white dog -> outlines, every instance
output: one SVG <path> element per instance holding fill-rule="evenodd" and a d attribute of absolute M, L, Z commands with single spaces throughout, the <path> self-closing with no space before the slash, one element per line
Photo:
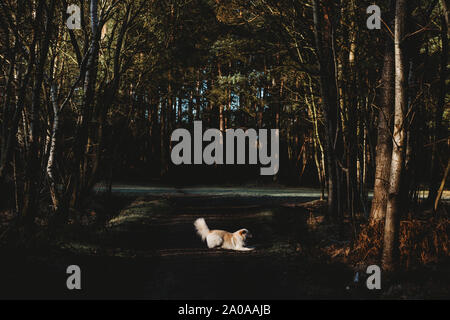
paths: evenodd
<path fill-rule="evenodd" d="M 209 230 L 204 218 L 198 218 L 194 223 L 197 232 L 201 237 L 204 242 L 206 238 L 206 242 L 209 248 L 219 248 L 242 251 L 249 251 L 255 248 L 245 247 L 245 242 L 247 238 L 251 238 L 251 235 L 247 229 L 241 229 L 233 233 L 228 232 L 223 230 Z"/>

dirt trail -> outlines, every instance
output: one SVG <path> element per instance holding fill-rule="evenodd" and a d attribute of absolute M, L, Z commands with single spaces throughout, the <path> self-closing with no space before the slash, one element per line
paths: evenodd
<path fill-rule="evenodd" d="M 121 222 L 115 230 L 113 242 L 141 252 L 136 259 L 143 259 L 139 266 L 148 265 L 147 271 L 143 270 L 139 297 L 157 299 L 281 299 L 304 298 L 340 298 L 348 293 L 345 288 L 353 273 L 342 265 L 321 263 L 299 253 L 297 248 L 309 246 L 306 222 L 307 213 L 302 209 L 289 209 L 280 207 L 287 199 L 240 197 L 179 196 L 169 198 L 170 210 L 161 214 L 154 214 L 155 210 L 146 211 L 151 205 L 145 201 L 137 202 L 129 207 L 126 215 L 136 217 L 130 222 Z M 232 231 L 244 227 L 250 230 L 254 236 L 248 244 L 257 248 L 253 252 L 241 252 L 207 249 L 205 245 L 195 233 L 193 223 L 197 217 L 204 217 L 211 229 L 220 229 Z"/>
<path fill-rule="evenodd" d="M 286 202 L 300 202 L 306 199 L 271 197 L 182 195 L 161 198 L 148 196 L 136 200 L 117 217 L 111 220 L 107 229 L 97 236 L 92 236 L 87 240 L 80 235 L 80 244 L 75 241 L 49 257 L 39 258 L 52 253 L 30 253 L 35 258 L 17 258 L 2 266 L 5 272 L 10 272 L 14 277 L 0 278 L 4 289 L 0 294 L 8 297 L 57 298 L 186 299 L 254 299 L 343 298 L 350 295 L 345 286 L 352 280 L 352 271 L 343 265 L 321 261 L 305 253 L 305 249 L 316 244 L 312 241 L 306 224 L 307 212 L 300 208 L 286 208 L 281 205 Z M 204 217 L 211 229 L 222 229 L 232 231 L 244 227 L 250 230 L 254 236 L 249 244 L 257 249 L 251 252 L 240 252 L 208 249 L 195 232 L 192 222 L 199 217 Z M 71 264 L 79 265 L 83 273 L 82 285 L 83 289 L 79 292 L 68 291 L 65 287 L 66 274 L 64 269 Z"/>
<path fill-rule="evenodd" d="M 368 291 L 362 278 L 358 286 L 353 285 L 354 272 L 350 267 L 324 252 L 330 242 L 336 243 L 336 232 L 320 220 L 320 207 L 315 204 L 303 205 L 309 198 L 300 197 L 172 194 L 168 195 L 146 195 L 135 199 L 104 227 L 94 232 L 87 232 L 83 229 L 71 230 L 57 246 L 46 247 L 39 244 L 25 252 L 14 249 L 0 252 L 0 298 L 138 299 L 343 299 L 380 298 L 383 292 Z M 416 298 L 433 297 L 447 297 L 448 287 L 445 283 L 449 270 L 445 263 L 441 266 L 431 266 L 402 274 L 397 283 L 403 284 L 392 286 L 383 282 L 387 297 L 405 297 L 403 291 Z M 200 217 L 204 217 L 210 228 L 234 231 L 243 227 L 249 229 L 254 236 L 248 244 L 257 250 L 246 252 L 208 249 L 195 232 L 193 222 Z M 66 267 L 73 264 L 80 265 L 82 272 L 82 291 L 69 291 L 66 287 Z M 312 227 L 310 218 L 319 223 Z"/>

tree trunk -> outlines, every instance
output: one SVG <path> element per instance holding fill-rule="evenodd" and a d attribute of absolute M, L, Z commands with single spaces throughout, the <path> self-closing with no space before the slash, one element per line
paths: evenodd
<path fill-rule="evenodd" d="M 445 98 L 447 93 L 446 88 L 447 73 L 448 49 L 448 11 L 444 1 L 442 1 L 443 7 L 445 11 L 444 15 L 441 19 L 441 30 L 442 48 L 440 68 L 440 88 L 438 106 L 434 118 L 434 142 L 432 152 L 432 164 L 431 175 L 428 198 L 427 201 L 430 205 L 435 200 L 438 192 L 441 169 L 440 166 L 439 148 L 437 144 L 444 138 L 446 134 L 444 126 L 442 124 L 442 119 L 445 106 Z"/>
<path fill-rule="evenodd" d="M 50 90 L 50 96 L 53 109 L 53 122 L 51 134 L 50 143 L 49 154 L 47 162 L 46 170 L 49 182 L 50 195 L 52 199 L 53 209 L 56 213 L 59 207 L 59 198 L 55 180 L 54 167 L 56 148 L 56 137 L 59 125 L 59 108 L 57 100 L 56 85 L 52 82 Z"/>
<path fill-rule="evenodd" d="M 450 159 L 447 163 L 447 165 L 441 182 L 436 198 L 434 202 L 434 211 L 436 211 L 438 207 L 440 200 L 442 196 L 447 179 L 450 167 Z"/>
<path fill-rule="evenodd" d="M 337 147 L 336 142 L 340 139 L 337 137 L 339 128 L 336 84 L 335 79 L 335 71 L 333 55 L 331 49 L 332 45 L 331 43 L 332 39 L 329 34 L 327 36 L 325 41 L 322 40 L 322 16 L 319 7 L 319 0 L 314 0 L 313 4 L 314 26 L 314 33 L 316 45 L 316 51 L 318 56 L 320 72 L 320 88 L 323 104 L 323 111 L 325 123 L 326 150 L 327 154 L 328 212 L 328 217 L 335 217 L 340 216 L 342 207 L 339 204 L 339 193 L 338 191 L 340 183 L 337 164 Z M 328 32 L 332 32 L 332 23 L 328 15 L 329 22 L 327 25 Z"/>
<path fill-rule="evenodd" d="M 79 199 L 84 195 L 87 190 L 88 178 L 89 159 L 88 155 L 91 145 L 95 143 L 92 139 L 89 128 L 92 120 L 93 110 L 93 103 L 95 99 L 95 91 L 97 76 L 97 68 L 99 48 L 100 33 L 98 13 L 98 0 L 90 0 L 90 14 L 92 38 L 89 47 L 85 72 L 83 67 L 79 68 L 84 79 L 83 88 L 83 96 L 81 112 L 81 116 L 77 130 L 75 139 L 74 152 L 75 158 L 73 164 L 73 174 L 75 177 L 69 188 L 71 195 L 71 206 L 75 206 Z"/>
<path fill-rule="evenodd" d="M 374 193 L 370 216 L 370 223 L 381 221 L 385 218 L 388 197 L 389 185 L 389 179 L 392 151 L 391 129 L 390 122 L 394 101 L 394 51 L 392 39 L 388 31 L 386 31 L 384 62 L 381 81 L 381 103 L 378 115 L 377 142 L 375 164 L 376 165 L 375 174 Z"/>
<path fill-rule="evenodd" d="M 219 100 L 219 130 L 223 133 L 225 128 L 224 123 L 224 108 L 223 101 Z M 219 82 L 222 76 L 221 68 L 221 64 L 219 62 L 217 67 L 218 73 L 218 78 Z"/>
<path fill-rule="evenodd" d="M 395 54 L 395 99 L 394 122 L 393 145 L 390 173 L 390 179 L 389 194 L 387 204 L 384 237 L 384 245 L 382 259 L 383 270 L 392 271 L 396 269 L 398 257 L 398 244 L 400 211 L 401 185 L 402 172 L 404 167 L 405 127 L 405 111 L 407 102 L 405 73 L 404 66 L 403 40 L 405 35 L 406 7 L 406 0 L 397 0 L 396 5 L 395 32 L 394 42 Z"/>

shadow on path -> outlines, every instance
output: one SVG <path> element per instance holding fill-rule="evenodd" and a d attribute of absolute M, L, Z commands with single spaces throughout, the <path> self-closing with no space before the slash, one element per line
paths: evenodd
<path fill-rule="evenodd" d="M 352 278 L 352 271 L 343 265 L 335 263 L 331 264 L 308 254 L 308 248 L 313 248 L 316 244 L 312 239 L 306 221 L 308 215 L 304 208 L 294 207 L 290 208 L 281 206 L 282 202 L 307 200 L 289 198 L 185 195 L 160 198 L 142 197 L 136 200 L 117 217 L 111 220 L 109 227 L 95 238 L 95 244 L 72 244 L 64 246 L 62 252 L 33 252 L 25 257 L 16 255 L 0 268 L 4 276 L 0 278 L 0 297 L 41 298 L 89 298 L 154 299 L 311 299 L 315 298 L 340 299 L 347 297 L 346 285 Z M 257 249 L 251 252 L 242 252 L 208 249 L 195 232 L 193 225 L 194 219 L 203 217 L 211 229 L 221 229 L 233 232 L 244 227 L 250 230 L 254 236 L 249 244 Z M 82 272 L 82 290 L 77 292 L 66 290 L 66 269 L 69 264 L 80 265 Z"/>

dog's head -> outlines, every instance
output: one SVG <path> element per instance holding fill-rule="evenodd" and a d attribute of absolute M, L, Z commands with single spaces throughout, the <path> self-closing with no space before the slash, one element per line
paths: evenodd
<path fill-rule="evenodd" d="M 242 229 L 238 231 L 239 235 L 241 236 L 243 241 L 245 242 L 247 239 L 252 238 L 252 234 L 246 229 Z"/>

